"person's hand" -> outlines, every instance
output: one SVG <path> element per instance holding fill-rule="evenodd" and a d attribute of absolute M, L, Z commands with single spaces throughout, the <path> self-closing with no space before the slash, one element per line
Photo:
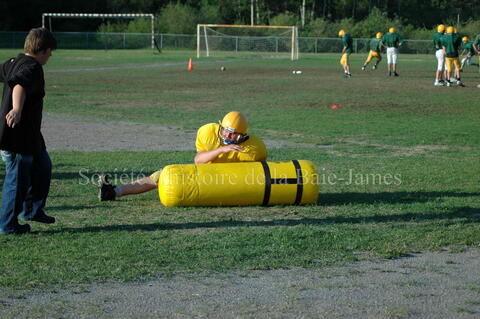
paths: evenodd
<path fill-rule="evenodd" d="M 229 144 L 231 145 L 227 145 L 220 147 L 220 148 L 221 153 L 232 152 L 230 151 L 238 152 L 242 151 L 245 149 L 240 146 L 236 144 Z"/>
<path fill-rule="evenodd" d="M 13 128 L 20 122 L 21 116 L 21 112 L 19 112 L 17 111 L 13 109 L 9 112 L 8 112 L 5 118 L 6 118 L 6 122 L 9 127 Z"/>

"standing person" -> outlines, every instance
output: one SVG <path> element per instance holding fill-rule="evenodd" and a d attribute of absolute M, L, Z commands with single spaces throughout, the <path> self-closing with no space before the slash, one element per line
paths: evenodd
<path fill-rule="evenodd" d="M 265 161 L 267 157 L 267 151 L 264 142 L 257 136 L 247 134 L 248 124 L 246 117 L 239 112 L 234 111 L 225 115 L 221 123 L 212 123 L 206 124 L 199 128 L 196 139 L 196 147 L 197 153 L 194 159 L 195 164 L 214 163 L 249 162 L 254 161 Z M 155 172 L 151 175 L 135 181 L 133 183 L 117 186 L 110 184 L 106 175 L 101 176 L 99 198 L 102 201 L 111 201 L 119 197 L 127 195 L 138 194 L 157 189 L 161 170 Z"/>
<path fill-rule="evenodd" d="M 382 37 L 382 44 L 387 50 L 387 56 L 388 68 L 389 76 L 400 76 L 396 71 L 396 67 L 398 54 L 398 49 L 402 44 L 404 42 L 400 35 L 396 32 L 394 27 L 390 27 L 389 32 Z"/>
<path fill-rule="evenodd" d="M 475 50 L 473 46 L 473 42 L 469 41 L 469 38 L 466 36 L 462 38 L 462 49 L 463 49 L 460 55 L 460 56 L 465 55 L 466 55 L 461 61 L 460 71 L 462 72 L 465 65 L 465 64 L 470 65 L 471 65 L 471 61 L 473 56 L 476 54 Z"/>
<path fill-rule="evenodd" d="M 380 52 L 381 54 L 381 39 L 383 35 L 381 32 L 378 32 L 375 38 L 371 39 L 370 44 L 370 49 L 369 54 L 367 58 L 362 67 L 362 70 L 365 70 L 367 66 L 371 61 L 374 58 L 376 58 L 376 63 L 372 66 L 372 70 L 376 69 L 378 64 L 381 62 L 382 58 Z"/>
<path fill-rule="evenodd" d="M 339 31 L 338 36 L 342 38 L 342 45 L 343 47 L 341 52 L 342 56 L 340 62 L 340 63 L 343 67 L 344 72 L 344 76 L 345 78 L 349 78 L 351 77 L 349 61 L 349 57 L 352 52 L 353 42 L 353 40 L 351 36 L 343 29 Z"/>
<path fill-rule="evenodd" d="M 447 77 L 447 87 L 452 85 L 451 77 L 452 73 L 452 62 L 455 67 L 455 83 L 460 86 L 464 87 L 465 86 L 461 80 L 460 73 L 460 66 L 458 56 L 459 58 L 458 50 L 461 44 L 458 40 L 461 38 L 454 36 L 454 28 L 451 26 L 449 26 L 446 31 L 444 38 L 443 45 L 443 49 L 445 53 L 446 57 Z"/>
<path fill-rule="evenodd" d="M 478 35 L 477 35 L 473 43 L 473 47 L 474 47 L 476 53 L 479 54 L 479 66 L 480 64 L 480 34 Z M 479 85 L 478 83 L 477 88 L 480 88 L 480 84 Z"/>
<path fill-rule="evenodd" d="M 445 26 L 441 23 L 437 28 L 437 32 L 434 33 L 433 39 L 433 43 L 435 51 L 435 55 L 437 60 L 437 68 L 436 72 L 434 86 L 443 86 L 444 84 L 443 76 L 445 69 L 445 54 L 443 50 L 443 39 L 445 31 Z"/>
<path fill-rule="evenodd" d="M 50 224 L 55 222 L 55 218 L 45 214 L 44 209 L 49 191 L 51 176 L 51 162 L 41 131 L 41 124 L 45 83 L 42 65 L 47 63 L 57 45 L 56 41 L 52 34 L 46 28 L 34 28 L 28 33 L 24 45 L 24 53 L 8 60 L 0 65 L 0 81 L 4 82 L 3 97 L 1 107 L 1 118 L 6 119 L 0 121 L 0 146 L 2 158 L 6 165 L 6 170 L 2 196 L 2 204 L 0 212 L 0 234 L 18 234 L 30 232 L 30 225 L 26 224 L 21 225 L 18 221 L 19 216 L 26 221 L 34 221 Z"/>

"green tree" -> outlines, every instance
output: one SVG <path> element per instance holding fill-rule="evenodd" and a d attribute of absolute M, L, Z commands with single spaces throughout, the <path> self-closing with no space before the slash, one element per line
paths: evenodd
<path fill-rule="evenodd" d="M 159 16 L 159 31 L 164 33 L 179 34 L 192 34 L 196 32 L 197 17 L 197 13 L 192 7 L 178 3 L 171 3 L 166 6 L 161 12 Z"/>

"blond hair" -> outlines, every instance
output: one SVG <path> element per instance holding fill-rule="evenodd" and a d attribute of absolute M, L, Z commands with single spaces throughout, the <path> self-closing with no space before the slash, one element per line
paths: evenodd
<path fill-rule="evenodd" d="M 24 49 L 25 53 L 33 54 L 37 54 L 45 51 L 50 48 L 51 50 L 55 50 L 57 47 L 57 43 L 53 35 L 48 29 L 44 28 L 35 28 L 30 30 L 25 40 Z"/>

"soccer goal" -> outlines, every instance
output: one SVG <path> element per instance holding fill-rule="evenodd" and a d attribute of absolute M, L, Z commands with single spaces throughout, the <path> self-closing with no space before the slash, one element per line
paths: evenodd
<path fill-rule="evenodd" d="M 126 19 L 145 18 L 149 18 L 151 21 L 151 48 L 153 49 L 155 48 L 154 27 L 154 21 L 155 17 L 154 14 L 142 14 L 138 13 L 118 14 L 112 14 L 90 13 L 42 13 L 42 27 L 45 27 L 45 19 L 49 17 L 49 29 L 52 30 L 51 23 L 51 18 L 85 18 L 104 19 L 108 18 L 109 19 Z"/>
<path fill-rule="evenodd" d="M 276 26 L 254 25 L 234 25 L 212 24 L 197 24 L 197 57 L 206 56 L 206 57 L 217 56 L 224 56 L 232 54 L 245 55 L 251 55 L 263 57 L 288 57 L 292 60 L 296 60 L 299 58 L 298 41 L 298 31 L 296 26 Z"/>

